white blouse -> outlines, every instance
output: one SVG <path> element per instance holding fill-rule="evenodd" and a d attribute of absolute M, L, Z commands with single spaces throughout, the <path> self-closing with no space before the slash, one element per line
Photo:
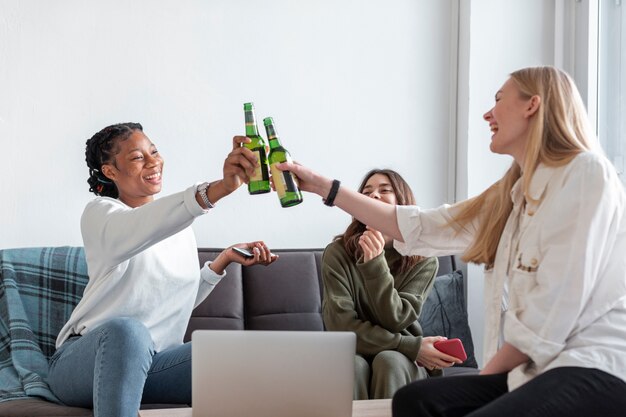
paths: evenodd
<path fill-rule="evenodd" d="M 496 354 L 501 330 L 503 339 L 530 357 L 530 362 L 518 366 L 509 373 L 509 389 L 513 390 L 540 373 L 556 367 L 573 366 L 599 369 L 626 381 L 626 193 L 613 167 L 605 157 L 597 153 L 587 152 L 579 155 L 563 167 L 550 167 L 540 164 L 531 180 L 528 200 L 523 196 L 520 179 L 512 188 L 511 197 L 514 205 L 499 243 L 493 268 L 485 272 L 485 297 L 486 321 L 484 355 L 486 362 Z M 434 256 L 463 252 L 471 242 L 477 226 L 471 223 L 460 234 L 447 224 L 450 220 L 449 205 L 427 211 L 407 206 L 397 206 L 398 224 L 405 243 L 396 241 L 395 246 L 401 253 Z M 503 324 L 501 319 L 502 306 L 507 306 Z"/>

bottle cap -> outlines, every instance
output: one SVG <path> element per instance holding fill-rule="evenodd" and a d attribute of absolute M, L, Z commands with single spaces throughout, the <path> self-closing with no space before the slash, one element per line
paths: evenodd
<path fill-rule="evenodd" d="M 265 117 L 263 121 L 265 126 L 268 126 L 274 124 L 273 119 L 272 117 Z"/>
<path fill-rule="evenodd" d="M 253 109 L 254 105 L 252 102 L 247 102 L 249 103 L 244 103 L 244 110 L 249 110 Z"/>

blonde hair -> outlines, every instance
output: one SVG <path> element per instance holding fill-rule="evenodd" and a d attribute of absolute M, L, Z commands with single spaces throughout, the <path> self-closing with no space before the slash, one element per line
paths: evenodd
<path fill-rule="evenodd" d="M 511 73 L 510 77 L 518 87 L 521 98 L 528 99 L 534 96 L 540 96 L 540 102 L 537 111 L 531 116 L 523 167 L 514 162 L 503 177 L 478 196 L 456 204 L 453 208 L 452 226 L 459 230 L 475 219 L 479 220 L 478 229 L 473 242 L 463 255 L 463 261 L 484 264 L 489 267 L 493 265 L 500 238 L 512 209 L 510 191 L 518 179 L 522 178 L 522 189 L 526 198 L 531 200 L 528 191 L 531 179 L 539 163 L 543 163 L 549 166 L 561 166 L 567 164 L 580 152 L 597 149 L 598 145 L 587 117 L 585 106 L 573 81 L 569 75 L 552 66 L 526 68 Z"/>

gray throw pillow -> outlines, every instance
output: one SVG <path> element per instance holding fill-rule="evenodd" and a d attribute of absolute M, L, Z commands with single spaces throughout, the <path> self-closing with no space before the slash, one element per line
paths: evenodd
<path fill-rule="evenodd" d="M 474 348 L 466 310 L 463 283 L 463 276 L 461 271 L 455 271 L 448 274 L 439 276 L 435 279 L 435 283 L 428 297 L 423 306 L 419 320 L 425 336 L 445 336 L 450 339 L 455 338 L 461 339 L 468 358 L 461 366 L 477 368 L 477 364 L 474 354 Z"/>

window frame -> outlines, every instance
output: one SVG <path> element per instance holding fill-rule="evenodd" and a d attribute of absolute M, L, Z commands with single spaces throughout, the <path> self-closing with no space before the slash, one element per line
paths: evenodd
<path fill-rule="evenodd" d="M 626 5 L 623 0 L 555 0 L 555 65 L 562 68 L 572 75 L 580 91 L 587 108 L 589 118 L 604 150 L 616 169 L 626 188 L 625 162 L 626 156 L 626 119 L 622 116 L 626 111 L 626 61 L 626 15 Z M 618 39 L 610 35 L 616 31 L 620 34 Z"/>

